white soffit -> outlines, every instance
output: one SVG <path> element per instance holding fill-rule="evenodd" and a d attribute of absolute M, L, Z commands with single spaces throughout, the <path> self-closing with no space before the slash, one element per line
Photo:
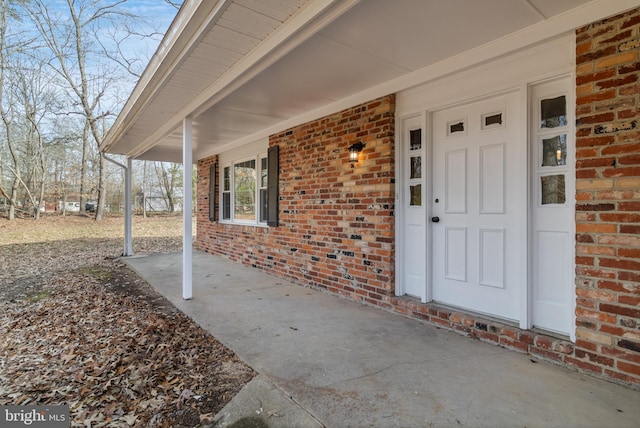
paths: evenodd
<path fill-rule="evenodd" d="M 324 10 L 315 2 L 287 0 L 231 0 L 226 10 L 181 65 L 119 138 L 110 141 L 109 150 L 148 159 L 162 156 L 158 160 L 179 160 L 181 156 L 181 121 L 184 116 L 193 115 L 194 160 L 268 135 L 338 109 L 342 103 L 359 102 L 403 89 L 417 83 L 416 79 L 454 71 L 473 62 L 504 54 L 536 41 L 568 31 L 592 21 L 606 17 L 640 4 L 638 0 L 397 0 L 363 0 L 356 4 L 348 0 L 327 1 Z M 247 69 L 234 80 L 228 72 L 261 44 L 259 38 L 277 35 L 278 31 L 268 33 L 287 14 L 279 9 L 284 3 L 290 20 L 299 17 L 302 10 L 311 5 L 317 9 L 307 22 L 281 43 L 299 43 L 283 56 L 273 49 L 278 59 L 258 69 Z M 239 35 L 234 34 L 257 19 L 261 23 Z M 205 93 L 217 85 L 221 86 L 205 100 Z M 220 78 L 229 79 L 229 84 L 217 83 Z M 325 19 L 333 11 L 335 16 Z"/>

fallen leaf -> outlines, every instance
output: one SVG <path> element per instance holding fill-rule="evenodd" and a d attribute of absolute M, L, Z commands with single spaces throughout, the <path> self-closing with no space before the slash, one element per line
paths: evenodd
<path fill-rule="evenodd" d="M 14 234 L 4 235 L 0 251 L 0 346 L 0 405 L 69 404 L 72 426 L 140 426 L 169 427 L 190 426 L 203 414 L 203 424 L 219 411 L 254 375 L 236 356 L 168 302 L 114 256 L 121 252 L 121 239 L 116 239 L 115 225 L 121 232 L 122 218 L 108 219 L 98 226 L 94 221 L 71 218 L 69 223 L 58 218 L 46 218 L 38 222 L 22 222 Z M 134 225 L 142 226 L 142 232 L 134 227 L 134 250 L 142 248 L 160 252 L 180 250 L 181 218 L 137 220 Z M 181 402 L 188 404 L 179 412 Z"/>

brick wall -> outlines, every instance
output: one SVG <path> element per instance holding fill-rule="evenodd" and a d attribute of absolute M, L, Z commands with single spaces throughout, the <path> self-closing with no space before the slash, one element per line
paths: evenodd
<path fill-rule="evenodd" d="M 198 235 L 197 240 L 202 238 L 199 232 L 207 230 L 209 219 L 209 198 L 210 180 L 209 173 L 211 165 L 216 165 L 216 171 L 217 171 L 214 184 L 215 188 L 215 194 L 218 195 L 219 183 L 218 156 L 212 156 L 198 161 L 197 168 L 196 196 L 197 200 L 197 227 Z M 215 219 L 219 218 L 218 213 L 215 213 Z M 218 205 L 218 201 L 216 201 L 216 208 Z"/>
<path fill-rule="evenodd" d="M 576 31 L 577 141 L 576 186 L 577 190 L 576 221 L 577 240 L 576 249 L 577 335 L 575 355 L 566 362 L 590 371 L 624 381 L 640 384 L 640 130 L 638 123 L 640 88 L 639 76 L 640 72 L 639 52 L 640 48 L 640 8 L 628 13 L 589 25 Z"/>
<path fill-rule="evenodd" d="M 252 227 L 210 222 L 208 209 L 209 166 L 217 161 L 216 156 L 198 161 L 198 210 L 196 247 L 303 284 L 320 288 L 370 304 L 394 293 L 394 166 L 395 96 L 391 95 L 343 111 L 271 136 L 268 144 L 280 146 L 279 227 Z M 348 147 L 359 140 L 365 144 L 358 163 L 352 166 L 348 160 Z"/>

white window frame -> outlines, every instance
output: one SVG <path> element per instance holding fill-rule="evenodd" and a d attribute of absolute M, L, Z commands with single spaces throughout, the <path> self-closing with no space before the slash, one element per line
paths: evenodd
<path fill-rule="evenodd" d="M 262 201 L 260 196 L 261 194 L 262 160 L 267 158 L 267 152 L 262 152 L 254 156 L 238 158 L 220 165 L 220 182 L 221 184 L 219 198 L 219 222 L 227 224 L 250 225 L 254 226 L 267 227 L 267 221 L 260 221 Z M 255 220 L 235 219 L 235 166 L 248 161 L 255 161 L 256 166 L 255 204 Z M 224 194 L 229 192 L 230 206 L 230 218 L 224 219 Z M 224 191 L 224 176 L 225 168 L 229 168 L 230 174 L 230 191 Z"/>
<path fill-rule="evenodd" d="M 265 207 L 265 217 L 262 221 L 262 209 L 268 201 L 268 183 L 269 179 L 268 170 L 269 163 L 267 154 L 258 156 L 257 165 L 257 180 L 256 189 L 258 196 L 256 199 L 257 209 L 256 216 L 257 220 L 260 225 L 267 225 L 268 219 L 268 206 Z M 265 176 L 265 180 L 264 187 L 262 180 L 263 172 Z M 263 168 L 263 159 L 264 160 L 267 168 Z M 264 194 L 264 200 L 260 197 Z"/>

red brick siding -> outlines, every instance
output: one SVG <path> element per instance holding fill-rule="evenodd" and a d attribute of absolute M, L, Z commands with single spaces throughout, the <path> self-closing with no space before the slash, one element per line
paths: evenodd
<path fill-rule="evenodd" d="M 214 185 L 216 186 L 216 190 L 215 194 L 217 195 L 219 181 L 218 156 L 214 156 L 198 161 L 196 190 L 197 206 L 198 211 L 197 216 L 197 231 L 201 227 L 205 228 L 209 220 L 209 212 L 210 166 L 214 164 L 216 165 L 216 175 Z M 214 218 L 218 219 L 218 213 L 216 213 Z M 216 208 L 218 205 L 218 201 L 216 201 Z"/>
<path fill-rule="evenodd" d="M 321 288 L 363 302 L 375 303 L 394 292 L 394 164 L 395 96 L 390 95 L 288 130 L 270 137 L 270 146 L 280 146 L 279 213 L 279 227 L 266 228 L 213 223 L 208 220 L 208 170 L 215 157 L 202 160 L 198 162 L 198 234 L 195 247 L 208 252 L 222 255 L 230 259 L 306 285 Z M 352 166 L 348 161 L 348 147 L 359 140 L 365 144 L 358 163 Z"/>
<path fill-rule="evenodd" d="M 576 218 L 576 249 L 577 339 L 575 353 L 565 359 L 568 364 L 622 381 L 640 384 L 640 226 L 640 128 L 638 124 L 640 89 L 640 8 L 630 12 L 591 24 L 576 31 L 576 104 L 577 132 L 576 187 L 577 191 Z"/>

